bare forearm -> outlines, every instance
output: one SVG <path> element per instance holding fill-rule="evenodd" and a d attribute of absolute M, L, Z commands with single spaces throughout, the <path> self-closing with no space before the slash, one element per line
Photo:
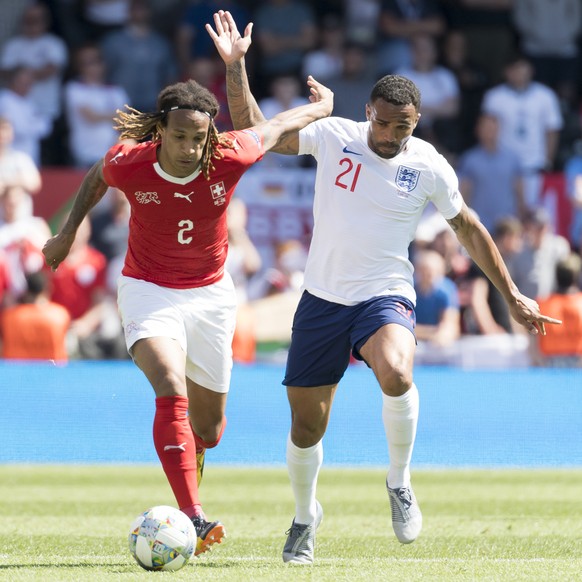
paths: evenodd
<path fill-rule="evenodd" d="M 302 128 L 316 120 L 321 119 L 330 115 L 332 107 L 332 103 L 327 101 L 321 101 L 297 107 L 280 113 L 260 127 L 262 131 L 265 150 L 270 150 L 279 153 L 291 155 L 298 153 L 299 143 L 298 133 Z"/>
<path fill-rule="evenodd" d="M 507 302 L 511 303 L 518 293 L 517 287 L 513 281 L 497 247 L 485 227 L 469 212 L 465 205 L 460 214 L 452 220 L 448 221 L 455 232 L 460 242 L 466 249 L 475 262 L 503 296 Z"/>
<path fill-rule="evenodd" d="M 103 162 L 99 161 L 87 173 L 78 191 L 67 221 L 62 230 L 63 234 L 75 234 L 80 224 L 90 211 L 104 195 L 108 188 L 108 186 L 103 179 L 101 168 Z"/>
<path fill-rule="evenodd" d="M 261 124 L 265 119 L 254 97 L 251 92 L 244 62 L 244 59 L 227 65 L 226 70 L 226 81 L 228 104 L 233 125 L 236 130 L 244 129 Z"/>

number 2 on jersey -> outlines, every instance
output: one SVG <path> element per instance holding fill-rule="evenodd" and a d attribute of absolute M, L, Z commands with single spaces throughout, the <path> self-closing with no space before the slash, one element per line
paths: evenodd
<path fill-rule="evenodd" d="M 179 244 L 188 244 L 193 241 L 193 237 L 184 235 L 194 229 L 194 224 L 191 220 L 187 220 L 182 220 L 177 224 L 180 228 L 177 236 Z"/>
<path fill-rule="evenodd" d="M 361 169 L 362 163 L 355 165 L 350 158 L 343 158 L 339 163 L 340 167 L 346 167 L 336 178 L 335 185 L 345 189 L 349 188 L 350 192 L 354 192 Z"/>

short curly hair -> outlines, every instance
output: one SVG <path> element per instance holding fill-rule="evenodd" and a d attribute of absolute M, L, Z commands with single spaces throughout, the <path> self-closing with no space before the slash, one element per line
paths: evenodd
<path fill-rule="evenodd" d="M 420 110 L 421 100 L 420 92 L 417 86 L 409 79 L 405 77 L 397 75 L 386 75 L 377 81 L 372 90 L 370 96 L 370 104 L 380 99 L 397 106 L 404 106 L 412 104 L 415 108 L 417 112 Z"/>

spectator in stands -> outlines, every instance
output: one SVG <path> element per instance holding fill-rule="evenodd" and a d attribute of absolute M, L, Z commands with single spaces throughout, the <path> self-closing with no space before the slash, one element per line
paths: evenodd
<path fill-rule="evenodd" d="M 206 85 L 196 77 L 188 77 L 191 61 L 200 58 L 214 58 L 216 54 L 213 43 L 204 28 L 207 23 L 212 23 L 214 13 L 221 9 L 229 11 L 238 22 L 249 22 L 251 18 L 246 10 L 233 0 L 189 0 L 186 6 L 176 32 L 176 49 L 180 70 L 180 76 L 186 78 L 193 78 L 210 89 L 210 86 Z"/>
<path fill-rule="evenodd" d="M 568 255 L 571 249 L 568 240 L 552 231 L 551 220 L 547 211 L 543 207 L 529 212 L 524 219 L 524 234 L 525 244 L 523 249 L 515 258 L 513 264 L 514 281 L 521 291 L 539 299 L 547 297 L 556 290 L 556 280 L 555 276 L 557 263 Z"/>
<path fill-rule="evenodd" d="M 381 0 L 378 24 L 379 35 L 378 42 L 378 76 L 390 74 L 400 69 L 412 69 L 415 60 L 413 53 L 413 38 L 419 36 L 428 36 L 435 42 L 443 35 L 446 29 L 446 22 L 438 1 L 434 0 Z"/>
<path fill-rule="evenodd" d="M 220 109 L 215 121 L 218 131 L 228 131 L 232 130 L 232 125 L 229 113 L 226 92 L 226 79 L 222 62 L 214 55 L 211 57 L 196 57 L 191 60 L 188 66 L 186 79 L 193 79 L 201 85 L 208 88 L 216 96 Z"/>
<path fill-rule="evenodd" d="M 355 43 L 372 50 L 375 50 L 377 41 L 377 33 L 380 4 L 380 0 L 344 0 L 346 35 L 347 41 Z"/>
<path fill-rule="evenodd" d="M 63 74 L 68 61 L 68 50 L 64 41 L 50 32 L 51 18 L 47 5 L 43 2 L 34 2 L 23 13 L 20 33 L 8 40 L 2 48 L 0 59 L 0 66 L 5 73 L 21 67 L 29 69 L 32 74 L 33 81 L 29 96 L 39 114 L 53 122 L 61 113 L 61 87 Z"/>
<path fill-rule="evenodd" d="M 262 275 L 253 282 L 251 294 L 253 299 L 257 299 L 287 292 L 300 290 L 302 285 L 307 256 L 307 252 L 303 244 L 298 239 L 288 239 L 277 243 L 275 250 L 275 264 L 267 269 Z"/>
<path fill-rule="evenodd" d="M 302 71 L 302 75 L 305 79 L 309 74 L 322 82 L 326 82 L 331 78 L 341 74 L 343 63 L 343 48 L 346 41 L 346 35 L 344 25 L 340 17 L 335 14 L 329 14 L 324 19 L 320 31 L 318 43 L 314 49 L 307 52 L 303 58 Z"/>
<path fill-rule="evenodd" d="M 98 42 L 108 34 L 114 32 L 121 30 L 127 23 L 130 17 L 130 0 L 81 0 L 81 19 L 84 26 L 84 41 Z"/>
<path fill-rule="evenodd" d="M 526 210 L 523 191 L 523 181 L 524 173 L 520 159 L 515 152 L 507 148 L 499 138 L 499 121 L 496 116 L 484 113 L 478 119 L 475 130 L 478 143 L 462 155 L 458 161 L 457 170 L 460 181 L 460 190 L 463 194 L 466 203 L 477 212 L 481 221 L 491 232 L 500 218 L 512 216 L 519 218 L 524 216 Z"/>
<path fill-rule="evenodd" d="M 434 145 L 450 152 L 458 151 L 460 142 L 459 133 L 460 89 L 456 78 L 452 71 L 438 64 L 439 56 L 436 41 L 430 34 L 417 34 L 410 39 L 410 45 L 412 53 L 412 65 L 398 67 L 395 72 L 400 75 L 412 80 L 419 89 L 423 97 L 421 107 L 421 118 L 415 130 L 415 135 L 430 142 Z"/>
<path fill-rule="evenodd" d="M 570 234 L 570 239 L 573 246 L 578 252 L 582 252 L 582 139 L 576 142 L 572 155 L 566 162 L 564 169 L 564 173 L 566 181 L 566 191 L 572 205 L 572 218 Z"/>
<path fill-rule="evenodd" d="M 266 118 L 269 119 L 282 112 L 301 105 L 307 104 L 309 100 L 301 94 L 301 85 L 297 77 L 293 75 L 281 75 L 272 78 L 269 86 L 270 90 L 267 96 L 260 100 L 259 105 Z M 293 168 L 301 166 L 302 160 L 297 156 L 287 156 L 268 151 L 263 158 L 261 165 L 263 166 Z"/>
<path fill-rule="evenodd" d="M 541 310 L 553 317 L 560 318 L 563 323 L 559 328 L 548 330 L 548 335 L 539 338 L 537 342 L 536 358 L 534 360 L 538 365 L 558 367 L 582 367 L 582 318 L 581 257 L 574 252 L 557 262 L 556 269 L 556 275 L 557 287 L 555 292 L 548 297 L 539 301 Z"/>
<path fill-rule="evenodd" d="M 69 254 L 52 277 L 52 289 L 51 300 L 67 308 L 71 318 L 69 354 L 73 357 L 84 359 L 101 359 L 125 357 L 125 347 L 121 332 L 121 327 L 112 297 L 107 293 L 106 278 L 107 262 L 104 255 L 89 245 L 91 231 L 88 217 L 81 225 Z"/>
<path fill-rule="evenodd" d="M 69 312 L 62 306 L 49 300 L 48 283 L 46 272 L 38 271 L 26 275 L 27 289 L 18 304 L 7 308 L 0 315 L 0 333 L 1 357 L 5 359 L 44 360 L 51 360 L 57 362 L 66 362 L 68 358 L 66 343 L 66 337 L 70 321 Z"/>
<path fill-rule="evenodd" d="M 167 84 L 176 80 L 178 73 L 172 48 L 168 40 L 155 30 L 152 23 L 151 10 L 147 0 L 130 0 L 129 21 L 121 30 L 112 32 L 104 36 L 100 46 L 106 66 L 108 80 L 115 85 L 124 88 L 129 97 L 131 106 L 142 111 L 154 110 L 158 93 Z"/>
<path fill-rule="evenodd" d="M 450 28 L 463 30 L 467 39 L 470 58 L 479 66 L 486 70 L 488 78 L 494 83 L 502 82 L 502 70 L 507 58 L 515 49 L 515 31 L 512 25 L 512 9 L 514 0 L 441 0 L 441 5 L 446 13 L 447 23 Z"/>
<path fill-rule="evenodd" d="M 489 335 L 511 333 L 520 328 L 514 325 L 507 305 L 502 296 L 477 265 L 473 262 L 464 280 L 460 284 L 468 294 L 462 314 L 463 320 L 463 331 L 468 334 Z M 510 273 L 514 273 L 512 265 L 523 244 L 522 233 L 522 226 L 518 219 L 510 217 L 498 221 L 492 233 L 496 245 Z"/>
<path fill-rule="evenodd" d="M 460 337 L 460 317 L 458 292 L 454 282 L 445 276 L 445 262 L 443 257 L 434 250 L 420 250 L 414 257 L 415 278 L 414 283 L 416 294 L 416 319 L 415 336 L 419 342 L 427 342 L 436 346 L 443 347 L 449 345 Z"/>
<path fill-rule="evenodd" d="M 20 211 L 25 215 L 32 215 L 33 211 L 33 207 L 31 195 L 37 194 L 41 187 L 42 181 L 40 173 L 34 162 L 30 156 L 24 152 L 13 149 L 14 131 L 12 125 L 8 119 L 0 116 L 0 193 L 3 185 L 13 185 L 22 187 L 26 193 L 26 200 L 21 204 Z M 0 212 L 0 224 L 4 218 Z"/>
<path fill-rule="evenodd" d="M 0 212 L 3 216 L 3 221 L 0 225 L 0 246 L 6 257 L 10 271 L 11 295 L 17 299 L 23 294 L 26 288 L 26 275 L 40 270 L 44 263 L 41 250 L 46 241 L 50 238 L 51 234 L 50 228 L 43 218 L 31 215 L 23 211 L 23 206 L 27 205 L 26 192 L 20 185 L 4 186 L 0 196 Z"/>
<path fill-rule="evenodd" d="M 314 13 L 309 4 L 301 0 L 265 0 L 255 9 L 254 18 L 257 34 L 256 40 L 261 52 L 260 67 L 256 72 L 259 77 L 261 96 L 265 96 L 272 78 L 276 76 L 285 75 L 299 76 L 302 70 L 302 64 L 305 54 L 316 46 L 317 40 L 317 27 Z"/>
<path fill-rule="evenodd" d="M 235 330 L 233 341 L 233 357 L 234 361 L 250 363 L 256 360 L 256 334 L 254 313 L 249 303 L 248 290 L 249 280 L 260 270 L 262 263 L 261 256 L 247 233 L 247 209 L 245 203 L 239 198 L 234 197 L 227 210 L 228 230 L 228 251 L 225 268 L 232 277 L 237 295 L 237 314 Z"/>
<path fill-rule="evenodd" d="M 528 58 L 518 55 L 511 58 L 504 68 L 505 82 L 486 91 L 483 98 L 482 111 L 499 117 L 500 125 L 500 133 L 499 138 L 504 145 L 518 154 L 526 173 L 524 194 L 526 205 L 530 208 L 536 208 L 540 203 L 541 179 L 544 171 L 551 170 L 554 166 L 559 136 L 563 123 L 559 102 L 555 92 L 548 87 L 533 80 L 534 70 Z"/>
<path fill-rule="evenodd" d="M 485 68 L 475 62 L 470 55 L 466 33 L 459 29 L 452 29 L 447 32 L 442 41 L 441 64 L 448 69 L 455 75 L 460 92 L 459 133 L 460 131 L 459 146 L 462 152 L 475 143 L 473 132 L 480 109 L 483 95 L 490 85 L 489 77 Z"/>
<path fill-rule="evenodd" d="M 0 249 L 0 314 L 5 306 L 14 302 L 10 293 L 11 285 L 11 279 L 8 258 L 3 249 Z"/>
<path fill-rule="evenodd" d="M 535 79 L 557 91 L 559 86 L 565 82 L 575 87 L 578 79 L 579 49 L 578 41 L 582 32 L 582 3 L 578 0 L 554 0 L 550 3 L 546 0 L 514 0 L 513 13 L 513 22 L 519 37 L 521 51 L 531 62 L 535 71 Z"/>
<path fill-rule="evenodd" d="M 65 84 L 65 104 L 69 133 L 69 154 L 74 165 L 79 168 L 90 168 L 118 140 L 118 133 L 113 127 L 113 119 L 115 112 L 129 102 L 129 97 L 122 87 L 105 83 L 105 64 L 99 49 L 96 45 L 86 45 L 77 49 L 74 55 L 76 78 Z"/>
<path fill-rule="evenodd" d="M 117 188 L 109 188 L 107 193 L 101 201 L 95 207 L 90 214 L 91 232 L 90 245 L 103 254 L 108 263 L 119 257 L 124 258 L 127 248 L 127 243 L 129 231 L 130 205 L 124 193 Z"/>
<path fill-rule="evenodd" d="M 359 121 L 366 121 L 366 115 L 364 104 L 369 100 L 370 88 L 374 82 L 373 68 L 371 65 L 366 47 L 359 43 L 349 42 L 344 45 L 342 53 L 342 66 L 341 73 L 328 78 L 327 84 L 334 93 L 334 115 Z"/>
<path fill-rule="evenodd" d="M 31 98 L 30 94 L 34 81 L 34 74 L 31 69 L 19 67 L 10 71 L 8 85 L 0 91 L 0 115 L 9 121 L 13 130 L 13 136 L 12 149 L 26 153 L 32 159 L 36 166 L 40 166 L 41 158 L 41 140 L 49 134 L 52 128 L 52 120 L 39 113 L 34 102 Z"/>

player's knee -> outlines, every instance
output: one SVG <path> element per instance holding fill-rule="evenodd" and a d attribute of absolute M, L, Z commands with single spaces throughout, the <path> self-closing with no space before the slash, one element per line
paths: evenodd
<path fill-rule="evenodd" d="M 399 396 L 405 393 L 409 390 L 413 383 L 412 372 L 405 366 L 393 366 L 384 372 L 381 377 L 380 380 L 382 391 L 389 396 Z"/>
<path fill-rule="evenodd" d="M 294 444 L 303 448 L 313 446 L 322 439 L 326 428 L 326 422 L 322 419 L 318 421 L 307 421 L 295 417 L 293 420 L 291 430 L 291 438 Z"/>
<path fill-rule="evenodd" d="M 183 375 L 176 372 L 170 369 L 160 371 L 151 381 L 157 397 L 180 396 L 186 396 L 186 385 Z"/>
<path fill-rule="evenodd" d="M 226 422 L 226 417 L 221 416 L 215 416 L 211 415 L 204 419 L 199 419 L 195 422 L 192 422 L 193 431 L 198 444 L 206 448 L 212 448 L 218 445 L 222 437 Z M 192 413 L 190 413 L 190 417 L 192 418 Z"/>

